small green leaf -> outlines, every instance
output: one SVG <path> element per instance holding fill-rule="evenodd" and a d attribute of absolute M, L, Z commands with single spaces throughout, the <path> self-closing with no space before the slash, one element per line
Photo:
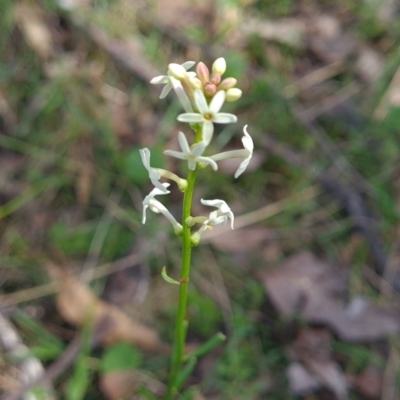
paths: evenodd
<path fill-rule="evenodd" d="M 121 370 L 125 370 L 134 369 L 138 368 L 141 363 L 142 359 L 141 354 L 135 347 L 130 344 L 126 342 L 119 342 L 107 348 L 102 355 L 100 368 L 103 373 L 112 371 Z"/>
<path fill-rule="evenodd" d="M 87 357 L 79 357 L 77 361 L 74 366 L 73 374 L 68 381 L 65 394 L 65 398 L 68 400 L 79 400 L 83 399 L 88 388 L 90 384 L 90 377 L 88 365 L 87 366 L 88 361 Z"/>
<path fill-rule="evenodd" d="M 179 284 L 181 283 L 173 279 L 168 276 L 166 271 L 166 267 L 165 265 L 162 269 L 162 270 L 161 274 L 164 280 L 169 283 L 177 285 L 181 285 Z"/>

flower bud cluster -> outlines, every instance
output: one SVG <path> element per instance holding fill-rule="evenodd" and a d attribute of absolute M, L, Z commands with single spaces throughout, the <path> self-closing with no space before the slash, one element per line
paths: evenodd
<path fill-rule="evenodd" d="M 196 72 L 188 71 L 196 63 L 189 61 L 182 64 L 170 64 L 166 75 L 156 77 L 151 80 L 151 84 L 164 84 L 160 97 L 164 99 L 173 88 L 185 112 L 177 117 L 178 121 L 186 123 L 202 135 L 196 134 L 195 141 L 190 145 L 183 131 L 178 133 L 178 140 L 181 151 L 167 150 L 163 154 L 187 161 L 189 171 L 210 166 L 214 172 L 218 170 L 218 161 L 231 158 L 238 158 L 242 160 L 235 174 L 235 178 L 239 177 L 246 169 L 253 154 L 254 145 L 252 139 L 247 131 L 247 124 L 243 129 L 242 143 L 244 148 L 240 150 L 233 150 L 207 156 L 205 154 L 214 134 L 214 124 L 225 124 L 237 122 L 237 118 L 234 114 L 219 112 L 226 101 L 236 101 L 241 97 L 242 93 L 240 89 L 236 88 L 237 80 L 231 77 L 222 78 L 226 70 L 226 62 L 224 58 L 218 58 L 212 65 L 211 72 L 203 62 L 199 62 L 196 67 Z M 150 150 L 146 148 L 140 150 L 142 161 L 149 174 L 149 178 L 155 187 L 143 201 L 143 224 L 146 220 L 146 210 L 149 209 L 156 213 L 161 213 L 170 221 L 173 226 L 175 233 L 179 235 L 182 231 L 182 226 L 172 215 L 163 204 L 154 198 L 157 195 L 170 193 L 168 189 L 170 183 L 161 183 L 159 179 L 164 178 L 175 181 L 181 191 L 185 191 L 188 184 L 186 180 L 167 170 L 150 167 Z M 202 233 L 216 225 L 224 225 L 229 219 L 233 230 L 234 215 L 224 200 L 205 200 L 201 199 L 202 205 L 218 208 L 207 216 L 190 217 L 183 223 L 189 228 L 197 224 L 201 224 L 200 229 L 191 236 L 193 245 L 198 244 Z"/>

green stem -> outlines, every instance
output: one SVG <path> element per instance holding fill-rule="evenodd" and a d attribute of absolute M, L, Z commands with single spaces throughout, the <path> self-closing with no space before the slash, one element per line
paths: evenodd
<path fill-rule="evenodd" d="M 175 333 L 173 348 L 172 361 L 168 385 L 165 400 L 172 400 L 177 390 L 177 383 L 178 374 L 181 368 L 184 358 L 185 340 L 187 325 L 185 320 L 187 303 L 187 297 L 191 259 L 191 229 L 186 225 L 185 221 L 191 214 L 191 209 L 192 199 L 197 169 L 190 170 L 188 174 L 187 181 L 188 185 L 184 193 L 182 216 L 182 254 L 179 291 L 178 310 L 176 318 Z M 201 141 L 201 128 L 196 129 L 195 142 Z"/>
<path fill-rule="evenodd" d="M 182 215 L 182 224 L 183 228 L 182 237 L 182 263 L 180 277 L 178 312 L 176 318 L 176 330 L 173 348 L 172 367 L 167 391 L 166 400 L 172 399 L 175 391 L 177 375 L 180 369 L 183 360 L 185 343 L 185 320 L 187 300 L 187 295 L 191 258 L 191 231 L 184 222 L 190 215 L 193 191 L 197 170 L 189 171 L 187 181 L 189 183 L 184 195 Z"/>

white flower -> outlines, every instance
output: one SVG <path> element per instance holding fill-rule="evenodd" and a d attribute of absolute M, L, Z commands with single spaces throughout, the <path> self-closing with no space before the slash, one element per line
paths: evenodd
<path fill-rule="evenodd" d="M 182 152 L 175 151 L 169 150 L 164 151 L 164 154 L 178 158 L 184 160 L 188 160 L 188 166 L 190 170 L 195 170 L 197 162 L 203 162 L 209 164 L 214 170 L 218 169 L 217 163 L 209 157 L 203 157 L 202 155 L 206 147 L 206 145 L 202 142 L 196 143 L 190 148 L 187 140 L 185 136 L 182 132 L 179 132 L 178 139 Z"/>
<path fill-rule="evenodd" d="M 154 207 L 154 204 L 160 203 L 158 201 L 153 198 L 157 195 L 169 194 L 171 192 L 166 189 L 171 185 L 168 183 L 163 183 L 162 186 L 163 186 L 163 190 L 158 189 L 157 187 L 152 190 L 145 198 L 142 203 L 143 207 L 142 224 L 145 224 L 146 220 L 146 212 L 147 208 L 149 208 L 156 213 L 160 212 L 158 208 L 159 207 Z"/>
<path fill-rule="evenodd" d="M 218 91 L 214 96 L 209 104 L 207 104 L 206 98 L 201 90 L 198 89 L 194 91 L 194 101 L 199 113 L 194 113 L 192 112 L 179 115 L 178 120 L 182 122 L 193 123 L 202 123 L 202 140 L 207 146 L 210 142 L 212 138 L 214 129 L 213 123 L 219 123 L 223 124 L 232 123 L 237 121 L 237 117 L 232 114 L 219 112 L 223 105 L 226 97 L 225 91 Z"/>
<path fill-rule="evenodd" d="M 219 153 L 215 155 L 208 157 L 215 161 L 218 161 L 226 159 L 235 158 L 243 158 L 243 160 L 239 166 L 235 174 L 235 178 L 237 178 L 244 172 L 248 165 L 253 154 L 254 146 L 253 141 L 247 131 L 247 124 L 243 129 L 244 135 L 242 138 L 242 142 L 245 149 L 239 150 L 235 150 Z"/>
<path fill-rule="evenodd" d="M 247 157 L 243 160 L 235 174 L 235 178 L 237 178 L 244 172 L 248 165 L 253 155 L 254 145 L 253 141 L 251 137 L 247 131 L 247 125 L 243 128 L 244 136 L 242 137 L 242 141 L 244 148 L 248 153 Z"/>
<path fill-rule="evenodd" d="M 217 210 L 210 213 L 208 220 L 204 222 L 204 225 L 212 226 L 219 225 L 224 225 L 230 218 L 231 222 L 231 229 L 234 229 L 233 225 L 234 223 L 234 215 L 230 208 L 225 201 L 217 199 L 213 200 L 205 200 L 201 199 L 201 204 L 218 208 Z"/>
<path fill-rule="evenodd" d="M 168 220 L 173 226 L 174 230 L 176 234 L 180 234 L 182 230 L 182 226 L 180 224 L 163 204 L 154 198 L 157 195 L 167 194 L 170 193 L 167 189 L 170 184 L 165 182 L 163 185 L 166 191 L 164 192 L 155 187 L 145 198 L 142 203 L 143 205 L 143 210 L 142 223 L 145 224 L 146 220 L 146 212 L 147 208 L 156 213 L 162 213 Z"/>
<path fill-rule="evenodd" d="M 165 84 L 165 86 L 161 92 L 160 97 L 158 98 L 162 99 L 165 98 L 173 87 L 173 80 L 178 80 L 176 79 L 170 75 L 170 71 L 168 71 L 168 75 L 164 75 L 158 76 L 154 78 L 149 82 L 152 84 Z M 195 62 L 191 61 L 187 61 L 181 65 L 186 71 L 189 69 L 194 66 Z M 194 76 L 197 75 L 193 72 L 189 72 L 188 75 L 190 76 Z"/>
<path fill-rule="evenodd" d="M 161 176 L 160 172 L 156 169 L 151 167 L 150 164 L 150 158 L 151 154 L 149 149 L 148 148 L 144 148 L 139 150 L 144 167 L 148 170 L 149 174 L 149 177 L 154 186 L 164 193 L 167 193 L 167 190 L 164 185 L 159 182 Z"/>

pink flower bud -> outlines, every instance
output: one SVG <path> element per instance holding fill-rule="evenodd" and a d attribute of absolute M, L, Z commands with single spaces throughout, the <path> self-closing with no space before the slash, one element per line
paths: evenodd
<path fill-rule="evenodd" d="M 217 90 L 217 89 L 216 85 L 210 82 L 209 82 L 205 84 L 204 88 L 204 92 L 207 97 L 213 97 Z"/>
<path fill-rule="evenodd" d="M 202 62 L 199 62 L 197 65 L 196 70 L 198 77 L 201 81 L 204 86 L 209 80 L 209 70 L 207 66 Z"/>
<path fill-rule="evenodd" d="M 227 90 L 232 88 L 236 86 L 237 82 L 237 79 L 230 77 L 229 78 L 225 78 L 220 84 L 219 83 L 218 90 Z"/>
<path fill-rule="evenodd" d="M 211 77 L 211 82 L 218 86 L 220 84 L 221 80 L 221 75 L 219 74 L 213 73 Z"/>

